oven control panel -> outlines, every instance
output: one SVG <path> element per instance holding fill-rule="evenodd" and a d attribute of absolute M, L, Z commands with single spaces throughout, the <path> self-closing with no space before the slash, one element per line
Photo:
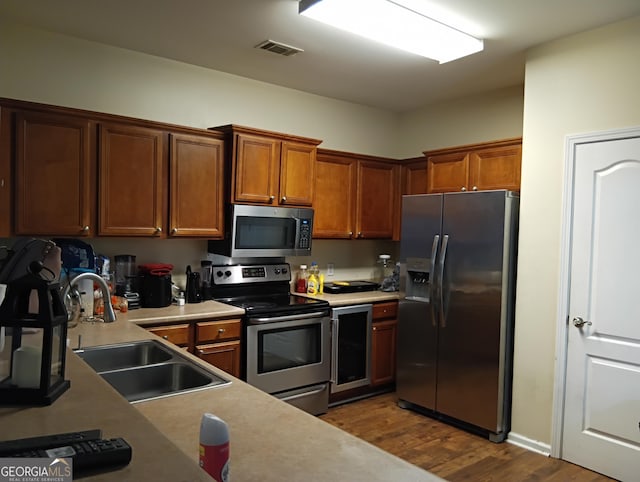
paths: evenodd
<path fill-rule="evenodd" d="M 215 285 L 226 285 L 246 283 L 275 282 L 273 281 L 291 281 L 290 265 L 286 263 L 279 263 L 277 264 L 239 265 L 231 265 L 213 266 L 212 280 Z"/>

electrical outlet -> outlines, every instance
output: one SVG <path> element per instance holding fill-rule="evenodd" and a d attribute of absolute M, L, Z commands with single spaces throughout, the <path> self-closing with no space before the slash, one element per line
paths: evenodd
<path fill-rule="evenodd" d="M 334 274 L 334 263 L 328 263 L 327 266 L 327 276 L 333 276 Z"/>

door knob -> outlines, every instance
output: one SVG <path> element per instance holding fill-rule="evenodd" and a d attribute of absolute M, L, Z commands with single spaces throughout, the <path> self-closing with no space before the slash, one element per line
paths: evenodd
<path fill-rule="evenodd" d="M 467 190 L 467 188 L 463 186 L 461 189 L 461 191 L 466 192 Z"/>
<path fill-rule="evenodd" d="M 585 321 L 583 318 L 579 317 L 574 317 L 572 321 L 575 327 L 581 328 L 582 326 L 587 325 L 592 325 L 592 322 L 590 321 Z"/>

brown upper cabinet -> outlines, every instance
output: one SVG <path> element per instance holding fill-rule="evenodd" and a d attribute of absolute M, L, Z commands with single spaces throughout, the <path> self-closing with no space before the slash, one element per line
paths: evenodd
<path fill-rule="evenodd" d="M 231 169 L 231 202 L 280 206 L 291 206 L 312 207 L 313 195 L 317 147 L 322 142 L 319 140 L 255 129 L 236 125 L 219 126 L 211 129 L 224 133 L 228 147 L 228 163 Z"/>
<path fill-rule="evenodd" d="M 203 136 L 180 134 L 170 134 L 170 184 L 169 227 L 171 236 L 201 236 L 209 238 L 221 238 L 224 233 L 224 178 L 224 149 L 222 140 Z"/>
<path fill-rule="evenodd" d="M 424 157 L 402 160 L 402 183 L 403 187 L 402 194 L 406 194 L 410 195 L 415 194 L 423 194 L 427 193 L 427 161 Z"/>
<path fill-rule="evenodd" d="M 521 150 L 522 138 L 515 138 L 505 140 L 423 152 L 427 159 L 427 193 L 500 189 L 520 190 Z"/>
<path fill-rule="evenodd" d="M 85 118 L 52 114 L 43 112 L 24 111 L 15 113 L 15 235 L 40 235 L 87 236 L 93 234 L 92 211 L 92 169 L 95 159 L 92 149 L 92 123 Z"/>
<path fill-rule="evenodd" d="M 163 131 L 124 124 L 100 124 L 99 129 L 99 226 L 98 235 L 133 236 L 158 236 L 164 233 L 163 211 L 166 180 L 164 165 L 164 140 Z"/>
<path fill-rule="evenodd" d="M 0 214 L 10 213 L 0 219 L 0 235 L 83 236 L 148 236 L 152 237 L 183 236 L 214 238 L 223 236 L 224 164 L 224 144 L 222 134 L 205 130 L 80 110 L 6 99 L 0 99 Z"/>
<path fill-rule="evenodd" d="M 380 158 L 344 152 L 319 149 L 318 155 L 314 202 L 314 238 L 370 239 L 393 239 L 397 232 L 397 217 L 395 213 L 398 208 L 400 168 L 395 162 Z"/>

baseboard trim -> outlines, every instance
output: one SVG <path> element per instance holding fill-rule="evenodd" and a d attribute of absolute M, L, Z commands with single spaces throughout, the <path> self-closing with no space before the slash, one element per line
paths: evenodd
<path fill-rule="evenodd" d="M 551 453 L 551 445 L 543 443 L 513 432 L 509 432 L 508 436 L 506 441 L 512 444 L 529 450 L 540 454 L 549 457 Z"/>

